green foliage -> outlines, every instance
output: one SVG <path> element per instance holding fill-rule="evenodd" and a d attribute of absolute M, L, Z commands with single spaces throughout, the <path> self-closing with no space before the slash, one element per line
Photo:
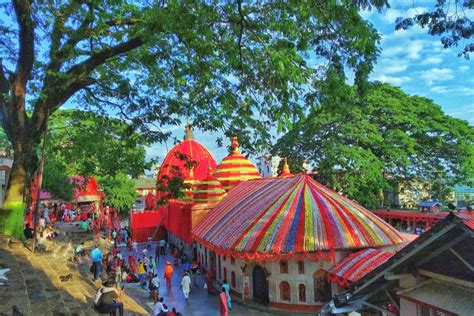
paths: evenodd
<path fill-rule="evenodd" d="M 121 173 L 118 173 L 113 176 L 109 176 L 99 177 L 98 181 L 100 185 L 103 189 L 106 196 L 104 200 L 104 205 L 111 206 L 118 209 L 121 216 L 124 217 L 128 216 L 130 209 L 135 201 L 137 196 L 134 186 L 134 182 L 125 174 Z"/>
<path fill-rule="evenodd" d="M 445 0 L 436 0 L 434 10 L 425 12 L 422 11 L 409 18 L 397 18 L 396 23 L 396 29 L 406 29 L 416 24 L 424 28 L 427 28 L 430 35 L 441 36 L 441 41 L 445 48 L 456 46 L 465 41 L 464 49 L 458 54 L 468 59 L 470 53 L 474 52 L 474 43 L 469 41 L 473 38 L 474 32 L 474 23 L 471 19 L 474 7 L 474 1 L 471 0 L 450 2 Z"/>
<path fill-rule="evenodd" d="M 387 84 L 375 83 L 368 86 L 367 96 L 361 97 L 357 94 L 354 87 L 347 86 L 337 73 L 333 73 L 326 81 L 318 83 L 320 92 L 315 99 L 318 103 L 314 105 L 307 118 L 298 122 L 294 129 L 280 139 L 273 150 L 280 155 L 296 161 L 308 160 L 318 172 L 316 178 L 326 185 L 369 207 L 377 207 L 382 199 L 381 190 L 390 189 L 390 183 L 398 179 L 409 179 L 413 178 L 430 179 L 437 178 L 440 172 L 450 176 L 450 181 L 456 183 L 468 181 L 474 174 L 474 129 L 465 121 L 453 118 L 443 113 L 440 107 L 428 99 L 417 96 L 408 96 L 400 90 Z"/>
<path fill-rule="evenodd" d="M 25 208 L 25 204 L 21 202 L 13 203 L 5 204 L 3 209 L 0 210 L 0 232 L 8 236 L 14 237 L 20 239 L 24 239 L 23 228 L 24 214 Z"/>
<path fill-rule="evenodd" d="M 134 132 L 130 126 L 118 120 L 88 112 L 73 110 L 57 111 L 52 117 L 50 124 L 50 132 L 47 149 L 47 160 L 54 160 L 53 165 L 62 166 L 64 172 L 69 175 L 77 175 L 112 176 L 120 172 L 127 174 L 133 177 L 143 174 L 144 170 L 149 167 L 145 160 L 145 145 L 149 143 L 145 138 Z"/>
<path fill-rule="evenodd" d="M 71 201 L 74 193 L 72 185 L 70 183 L 67 172 L 62 163 L 56 160 L 52 159 L 46 159 L 44 168 L 42 190 L 51 193 L 53 197 L 67 201 Z"/>

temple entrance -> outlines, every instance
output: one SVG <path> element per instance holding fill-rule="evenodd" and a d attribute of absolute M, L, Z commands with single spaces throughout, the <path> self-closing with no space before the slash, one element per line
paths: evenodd
<path fill-rule="evenodd" d="M 266 274 L 265 272 L 260 266 L 256 265 L 253 270 L 252 276 L 253 286 L 253 299 L 262 302 L 266 303 L 269 301 L 268 284 L 268 283 L 266 279 Z"/>

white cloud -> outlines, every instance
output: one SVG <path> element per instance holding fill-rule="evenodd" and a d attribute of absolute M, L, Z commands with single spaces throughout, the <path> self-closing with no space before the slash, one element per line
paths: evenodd
<path fill-rule="evenodd" d="M 384 48 L 382 55 L 385 57 L 402 57 L 407 58 L 410 60 L 416 60 L 421 57 L 421 53 L 424 47 L 425 41 L 421 40 L 412 40 L 407 39 L 403 40 L 397 40 L 392 43 L 385 43 Z"/>
<path fill-rule="evenodd" d="M 467 72 L 465 71 L 469 70 L 469 66 L 461 66 L 458 68 L 460 72 Z"/>
<path fill-rule="evenodd" d="M 430 91 L 434 93 L 446 93 L 450 91 L 450 89 L 446 86 L 434 86 L 430 88 Z"/>
<path fill-rule="evenodd" d="M 471 104 L 460 105 L 456 105 L 456 109 L 447 110 L 446 113 L 454 117 L 456 117 L 465 120 L 469 122 L 471 126 L 474 126 L 474 103 L 469 103 Z"/>
<path fill-rule="evenodd" d="M 382 72 L 387 74 L 396 73 L 402 72 L 406 70 L 408 66 L 407 64 L 395 64 L 395 63 L 393 64 L 382 68 L 381 71 Z"/>
<path fill-rule="evenodd" d="M 409 77 L 405 76 L 398 77 L 392 76 L 381 75 L 373 79 L 379 81 L 384 82 L 395 85 L 399 86 L 400 85 L 411 80 Z"/>
<path fill-rule="evenodd" d="M 432 56 L 425 59 L 421 62 L 422 65 L 437 64 L 439 64 L 443 62 L 443 58 L 439 56 Z"/>
<path fill-rule="evenodd" d="M 420 78 L 424 80 L 427 84 L 431 86 L 434 82 L 450 80 L 454 78 L 453 72 L 451 69 L 447 68 L 432 68 L 432 69 L 420 72 Z"/>
<path fill-rule="evenodd" d="M 470 96 L 474 95 L 474 90 L 468 87 L 463 86 L 459 87 L 438 86 L 434 86 L 430 88 L 431 92 L 439 94 L 448 94 L 460 96 L 460 95 L 465 96 Z"/>
<path fill-rule="evenodd" d="M 381 15 L 381 19 L 385 22 L 390 24 L 395 23 L 396 19 L 400 17 L 404 18 L 413 17 L 418 14 L 421 14 L 427 11 L 427 8 L 423 7 L 412 7 L 407 10 L 399 11 L 401 10 L 391 8 L 387 10 Z"/>

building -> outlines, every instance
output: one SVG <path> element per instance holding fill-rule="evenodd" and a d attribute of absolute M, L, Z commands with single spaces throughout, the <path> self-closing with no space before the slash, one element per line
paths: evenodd
<path fill-rule="evenodd" d="M 131 213 L 131 225 L 136 241 L 146 241 L 149 237 L 158 238 L 156 234 L 160 229 L 156 228 L 161 226 L 166 228 L 168 240 L 173 243 L 178 244 L 182 242 L 191 245 L 191 209 L 194 204 L 192 200 L 193 191 L 198 182 L 207 178 L 209 169 L 213 170 L 218 166 L 212 155 L 204 146 L 194 139 L 191 126 L 187 125 L 185 131 L 185 136 L 183 141 L 173 146 L 164 159 L 159 170 L 156 183 L 165 185 L 172 179 L 176 177 L 181 177 L 190 187 L 185 193 L 185 198 L 181 199 L 170 199 L 166 205 L 160 206 L 156 204 L 157 199 L 166 197 L 167 192 L 157 192 L 151 199 L 149 195 L 151 191 L 147 192 L 147 196 L 144 201 L 152 199 L 152 203 L 144 203 L 144 210 L 140 212 Z"/>
<path fill-rule="evenodd" d="M 348 285 L 347 290 L 337 296 L 322 309 L 324 313 L 345 313 L 357 311 L 363 315 L 374 311 L 389 315 L 473 315 L 474 307 L 474 217 L 464 214 L 458 214 L 450 213 L 446 218 L 434 225 L 432 229 L 420 236 L 363 277 Z"/>
<path fill-rule="evenodd" d="M 442 205 L 440 202 L 436 201 L 422 201 L 418 204 L 418 208 L 419 207 L 421 212 L 425 212 L 430 213 L 439 212 L 440 208 Z"/>
<path fill-rule="evenodd" d="M 156 195 L 156 178 L 146 177 L 143 177 L 139 178 L 133 179 L 136 193 L 137 193 L 137 197 L 133 208 L 136 211 L 140 210 L 144 210 L 146 197 L 150 194 Z"/>
<path fill-rule="evenodd" d="M 474 208 L 474 187 L 472 187 L 465 185 L 456 185 L 454 190 L 456 205 L 458 209 L 465 209 L 469 206 L 471 206 L 471 208 Z"/>
<path fill-rule="evenodd" d="M 307 174 L 287 175 L 283 177 L 256 179 L 242 182 L 229 191 L 225 197 L 197 223 L 193 230 L 193 237 L 198 242 L 197 251 L 199 261 L 205 269 L 213 271 L 218 284 L 225 279 L 229 280 L 232 294 L 244 300 L 251 300 L 264 303 L 271 308 L 295 311 L 317 311 L 339 291 L 337 284 L 331 284 L 328 279 L 328 272 L 350 254 L 366 248 L 373 248 L 387 252 L 393 252 L 403 246 L 406 241 L 404 237 L 392 227 L 364 208 L 318 183 Z"/>
<path fill-rule="evenodd" d="M 0 201 L 2 205 L 4 200 L 5 196 L 5 193 L 11 168 L 12 168 L 13 161 L 12 159 L 5 156 L 0 156 L 0 183 L 1 187 L 0 192 Z"/>
<path fill-rule="evenodd" d="M 278 172 L 278 167 L 282 158 L 268 154 L 267 155 L 263 155 L 259 157 L 257 157 L 256 162 L 256 167 L 260 175 L 264 178 L 270 177 L 277 176 Z"/>

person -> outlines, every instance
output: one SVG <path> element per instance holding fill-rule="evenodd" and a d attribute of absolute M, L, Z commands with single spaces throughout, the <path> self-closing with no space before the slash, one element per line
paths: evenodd
<path fill-rule="evenodd" d="M 32 231 L 29 225 L 29 223 L 27 223 L 25 227 L 23 232 L 26 239 L 32 239 L 33 237 L 33 229 Z"/>
<path fill-rule="evenodd" d="M 130 270 L 133 272 L 131 273 L 136 273 L 136 260 L 135 256 L 131 255 L 129 255 L 128 259 L 128 263 L 130 267 Z"/>
<path fill-rule="evenodd" d="M 150 269 L 153 274 L 156 270 L 156 262 L 153 258 L 152 256 L 149 257 Z"/>
<path fill-rule="evenodd" d="M 86 253 L 84 247 L 84 242 L 81 242 L 76 248 L 75 250 L 74 259 L 76 261 L 78 260 L 78 256 L 85 256 Z"/>
<path fill-rule="evenodd" d="M 46 206 L 44 206 L 43 211 L 43 216 L 47 225 L 51 224 L 50 214 L 49 212 L 49 208 Z"/>
<path fill-rule="evenodd" d="M 82 220 L 81 223 L 81 228 L 83 231 L 87 231 L 88 229 L 88 225 L 86 220 Z"/>
<path fill-rule="evenodd" d="M 140 258 L 138 261 L 137 273 L 141 283 L 142 282 L 145 280 L 146 274 L 145 268 L 143 263 Z"/>
<path fill-rule="evenodd" d="M 161 255 L 165 255 L 166 241 L 163 239 L 159 241 L 159 244 Z"/>
<path fill-rule="evenodd" d="M 186 301 L 187 299 L 188 301 L 190 291 L 191 279 L 188 272 L 185 272 L 185 273 L 182 279 L 181 284 L 180 286 L 183 292 Z"/>
<path fill-rule="evenodd" d="M 117 244 L 117 232 L 115 228 L 112 233 L 112 237 L 114 241 L 114 244 Z"/>
<path fill-rule="evenodd" d="M 160 282 L 157 274 L 153 274 L 155 275 L 151 281 L 152 288 L 151 286 L 151 298 L 155 304 L 157 302 L 159 298 L 159 294 Z"/>
<path fill-rule="evenodd" d="M 219 302 L 220 312 L 220 316 L 227 316 L 229 315 L 228 302 L 226 291 L 224 287 L 222 287 L 221 292 L 219 295 Z"/>
<path fill-rule="evenodd" d="M 190 269 L 190 265 L 186 257 L 184 257 L 184 260 L 183 258 L 182 263 L 183 271 L 189 271 Z"/>
<path fill-rule="evenodd" d="M 96 244 L 94 249 L 91 254 L 91 258 L 93 262 L 92 270 L 94 275 L 94 281 L 96 281 L 102 271 L 102 263 L 103 255 L 101 250 L 100 249 L 98 244 Z"/>
<path fill-rule="evenodd" d="M 148 252 L 151 251 L 152 245 L 152 237 L 148 237 L 147 240 L 147 245 L 146 247 Z"/>
<path fill-rule="evenodd" d="M 176 316 L 177 314 L 176 309 L 177 308 L 173 307 L 171 312 L 169 312 L 168 316 Z"/>
<path fill-rule="evenodd" d="M 143 248 L 142 253 L 143 260 L 144 258 L 145 260 L 148 256 L 148 252 L 147 248 Z"/>
<path fill-rule="evenodd" d="M 138 244 L 134 239 L 132 242 L 132 246 L 135 257 L 136 256 L 138 255 Z"/>
<path fill-rule="evenodd" d="M 226 279 L 224 279 L 223 282 L 222 288 L 223 288 L 226 290 L 226 294 L 228 299 L 228 307 L 230 311 L 232 308 L 230 292 L 230 285 L 228 284 Z"/>
<path fill-rule="evenodd" d="M 196 261 L 197 260 L 193 260 L 193 262 L 191 264 L 190 268 L 192 273 L 193 281 L 194 286 L 197 286 L 196 282 L 198 269 L 198 265 Z"/>
<path fill-rule="evenodd" d="M 120 316 L 123 316 L 124 312 L 123 303 L 117 301 L 123 289 L 118 294 L 114 287 L 114 283 L 115 284 L 113 280 L 107 280 L 103 285 L 97 292 L 94 301 L 94 308 L 101 314 L 105 313 L 109 313 L 115 315 L 116 315 L 117 308 Z"/>
<path fill-rule="evenodd" d="M 210 268 L 206 276 L 206 282 L 208 293 L 209 294 L 214 294 L 216 292 L 213 286 L 213 281 L 214 275 Z"/>
<path fill-rule="evenodd" d="M 164 300 L 162 296 L 157 303 L 155 305 L 153 309 L 153 315 L 156 316 L 166 316 L 169 311 L 167 307 L 164 303 Z"/>
<path fill-rule="evenodd" d="M 155 255 L 156 261 L 158 264 L 159 260 L 160 252 L 160 248 L 158 244 L 157 243 L 155 250 Z"/>
<path fill-rule="evenodd" d="M 123 261 L 123 255 L 122 255 L 120 250 L 119 249 L 116 255 L 119 259 Z"/>
<path fill-rule="evenodd" d="M 166 280 L 166 284 L 168 288 L 171 287 L 171 283 L 174 270 L 170 262 L 168 260 L 165 268 L 164 271 L 164 277 Z"/>

